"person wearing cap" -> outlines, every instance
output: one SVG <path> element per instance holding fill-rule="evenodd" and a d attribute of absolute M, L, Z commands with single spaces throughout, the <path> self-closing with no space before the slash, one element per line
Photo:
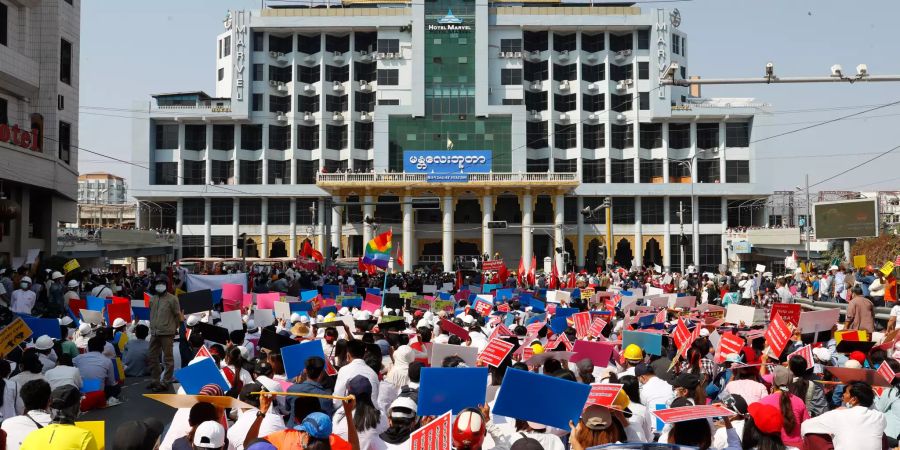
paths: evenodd
<path fill-rule="evenodd" d="M 769 394 L 766 386 L 758 381 L 758 371 L 756 367 L 742 367 L 732 365 L 732 379 L 724 386 L 720 395 L 724 397 L 728 395 L 740 395 L 746 402 L 751 403 L 757 402 Z M 726 356 L 726 362 L 736 363 L 740 363 L 740 357 L 736 354 L 730 354 Z"/>
<path fill-rule="evenodd" d="M 419 424 L 417 413 L 417 403 L 410 398 L 406 397 L 398 397 L 391 404 L 387 410 L 388 424 L 388 428 L 383 432 L 373 439 L 370 445 L 370 449 L 375 450 L 388 450 L 405 448 L 409 448 L 408 441 L 412 432 L 418 428 Z"/>
<path fill-rule="evenodd" d="M 36 293 L 31 290 L 32 281 L 30 277 L 25 276 L 20 279 L 19 288 L 11 293 L 10 308 L 11 312 L 31 315 L 36 302 Z"/>
<path fill-rule="evenodd" d="M 146 419 L 127 422 L 118 426 L 112 440 L 112 448 L 116 450 L 145 450 L 154 449 L 159 441 L 164 429 L 164 424 L 155 418 L 151 417 Z"/>
<path fill-rule="evenodd" d="M 73 279 L 68 281 L 66 285 L 66 290 L 63 295 L 64 303 L 65 307 L 68 308 L 71 301 L 81 299 L 78 290 L 80 285 L 77 279 Z"/>
<path fill-rule="evenodd" d="M 624 370 L 620 371 L 620 375 L 636 375 L 634 370 L 635 366 L 642 362 L 644 358 L 644 352 L 637 344 L 630 344 L 623 350 L 624 366 Z"/>
<path fill-rule="evenodd" d="M 55 343 L 53 338 L 47 335 L 42 335 L 36 339 L 34 347 L 43 366 L 42 373 L 45 373 L 56 366 L 58 358 L 56 352 L 53 351 Z"/>
<path fill-rule="evenodd" d="M 672 399 L 673 392 L 672 387 L 669 383 L 655 375 L 653 366 L 645 364 L 641 364 L 635 367 L 635 375 L 638 379 L 641 385 L 640 393 L 643 404 L 651 410 L 661 409 L 659 405 L 663 405 L 662 408 Z"/>
<path fill-rule="evenodd" d="M 81 393 L 74 386 L 65 386 L 52 390 L 50 397 L 49 405 L 51 420 L 49 424 L 29 433 L 20 446 L 20 450 L 40 450 L 55 449 L 78 450 L 97 450 L 98 446 L 91 431 L 74 426 L 74 422 L 79 413 L 81 398 Z"/>
<path fill-rule="evenodd" d="M 342 401 L 343 408 L 347 423 L 347 433 L 348 437 L 346 441 L 332 433 L 332 419 L 322 412 L 311 412 L 303 418 L 293 417 L 300 423 L 296 426 L 265 435 L 264 439 L 270 443 L 278 450 L 294 450 L 299 449 L 312 450 L 361 449 L 353 418 L 355 401 L 352 397 Z M 244 447 L 248 449 L 260 434 L 260 427 L 263 419 L 272 406 L 274 399 L 270 394 L 262 394 L 260 398 L 259 412 L 256 414 L 256 418 L 244 437 Z"/>
<path fill-rule="evenodd" d="M 516 430 L 510 430 L 493 422 L 490 413 L 490 406 L 486 404 L 479 408 L 482 416 L 485 420 L 485 427 L 493 442 L 494 446 L 489 448 L 500 449 L 510 449 L 518 440 L 529 438 L 538 441 L 545 450 L 565 450 L 565 447 L 559 437 L 554 434 L 548 432 L 548 426 L 536 422 L 516 420 Z"/>
<path fill-rule="evenodd" d="M 805 405 L 804 400 L 790 393 L 790 387 L 793 381 L 793 375 L 789 369 L 779 365 L 775 367 L 770 395 L 763 398 L 759 402 L 779 409 L 783 420 L 781 431 L 781 439 L 786 446 L 801 447 L 803 443 L 800 431 L 802 423 L 810 417 Z"/>
<path fill-rule="evenodd" d="M 188 408 L 179 408 L 168 431 L 164 437 L 160 447 L 173 450 L 193 450 L 193 439 L 199 426 L 205 422 L 222 420 L 222 411 L 212 403 L 200 401 Z M 221 387 L 214 385 L 207 385 L 200 389 L 200 395 L 223 395 Z"/>
<path fill-rule="evenodd" d="M 683 398 L 689 401 L 692 405 L 705 404 L 705 398 L 699 398 L 703 391 L 697 388 L 700 386 L 700 376 L 689 372 L 682 372 L 670 383 L 676 399 Z"/>
<path fill-rule="evenodd" d="M 223 450 L 226 445 L 226 435 L 225 430 L 221 423 L 213 420 L 209 420 L 198 425 L 194 431 L 192 442 L 194 450 L 206 449 L 219 450 Z"/>
<path fill-rule="evenodd" d="M 148 387 L 155 392 L 167 391 L 173 380 L 175 367 L 173 354 L 174 346 L 174 339 L 179 329 L 179 325 L 184 319 L 178 299 L 167 291 L 166 277 L 159 277 L 153 286 L 153 294 L 150 300 L 150 331 L 151 335 L 149 349 L 151 372 L 151 381 Z M 162 356 L 163 363 L 160 362 Z M 163 370 L 165 375 L 163 380 Z"/>
<path fill-rule="evenodd" d="M 781 412 L 778 408 L 760 403 L 752 403 L 747 408 L 743 428 L 740 433 L 734 427 L 730 417 L 723 418 L 727 439 L 727 450 L 760 449 L 782 449 L 786 447 L 781 439 L 782 421 Z"/>
<path fill-rule="evenodd" d="M 725 418 L 717 424 L 713 437 L 711 448 L 720 449 L 725 449 L 728 445 L 728 432 L 725 426 L 726 421 L 734 430 L 735 436 L 741 436 L 743 432 L 745 422 L 745 418 L 748 412 L 748 405 L 745 399 L 739 395 L 735 394 L 731 395 L 726 395 L 721 398 L 722 405 L 737 414 Z"/>
<path fill-rule="evenodd" d="M 849 301 L 846 312 L 845 330 L 864 330 L 870 335 L 874 332 L 874 306 L 870 299 L 863 296 L 862 290 L 861 286 L 857 284 L 852 287 L 850 291 L 854 297 Z"/>
<path fill-rule="evenodd" d="M 874 403 L 875 394 L 871 386 L 863 382 L 855 381 L 847 384 L 842 397 L 842 408 L 835 409 L 805 421 L 801 427 L 801 432 L 806 440 L 808 435 L 826 435 L 831 437 L 835 449 L 880 449 L 882 445 L 882 437 L 888 423 L 883 413 L 871 408 Z"/>
<path fill-rule="evenodd" d="M 65 282 L 65 277 L 60 271 L 53 271 L 50 277 L 51 281 L 48 288 L 48 298 L 51 310 L 53 315 L 61 315 L 65 310 L 65 303 L 63 295 L 66 289 L 64 282 Z"/>
<path fill-rule="evenodd" d="M 374 403 L 372 385 L 364 375 L 358 375 L 347 381 L 347 394 L 355 397 L 355 405 L 353 413 L 360 449 L 368 449 L 370 444 L 377 436 L 388 428 L 388 422 L 384 412 L 379 410 Z M 348 423 L 344 409 L 338 409 L 333 416 L 333 433 L 345 439 L 350 440 L 347 433 Z"/>
<path fill-rule="evenodd" d="M 624 427 L 627 422 L 621 412 L 597 405 L 591 405 L 584 410 L 577 424 L 570 422 L 571 433 L 569 437 L 569 443 L 572 450 L 582 450 L 592 447 L 608 444 L 612 444 L 629 441 Z"/>
<path fill-rule="evenodd" d="M 87 352 L 77 357 L 73 360 L 74 365 L 78 368 L 83 379 L 96 379 L 102 381 L 105 395 L 107 399 L 107 405 L 111 406 L 119 403 L 117 397 L 121 389 L 117 384 L 116 379 L 116 370 L 111 360 L 102 354 L 106 343 L 105 339 L 101 336 L 94 336 L 88 342 Z"/>

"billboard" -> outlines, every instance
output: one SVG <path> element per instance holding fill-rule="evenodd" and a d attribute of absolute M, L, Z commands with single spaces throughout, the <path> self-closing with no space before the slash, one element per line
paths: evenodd
<path fill-rule="evenodd" d="M 404 151 L 403 162 L 404 172 L 411 173 L 425 174 L 428 182 L 464 182 L 468 180 L 467 175 L 471 173 L 487 173 L 491 171 L 492 152 L 488 150 L 421 150 L 419 151 Z"/>
<path fill-rule="evenodd" d="M 818 203 L 814 204 L 814 221 L 816 239 L 843 239 L 878 236 L 879 222 L 877 198 L 868 199 L 850 200 Z"/>

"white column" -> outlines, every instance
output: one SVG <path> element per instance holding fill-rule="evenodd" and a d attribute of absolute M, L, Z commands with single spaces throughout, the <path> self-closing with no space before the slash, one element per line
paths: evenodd
<path fill-rule="evenodd" d="M 555 195 L 554 209 L 555 216 L 554 218 L 554 249 L 552 253 L 555 255 L 555 259 L 557 270 L 561 275 L 565 272 L 564 265 L 564 255 L 561 253 L 556 253 L 555 248 L 560 248 L 565 252 L 565 241 L 563 229 L 564 223 L 564 195 L 560 194 Z"/>
<path fill-rule="evenodd" d="M 488 228 L 488 222 L 493 221 L 493 211 L 494 203 L 493 205 L 494 198 L 489 194 L 483 195 L 482 204 L 483 215 L 482 238 L 482 253 L 485 253 L 492 257 L 494 253 L 493 248 L 493 230 Z"/>
<path fill-rule="evenodd" d="M 339 249 L 338 254 L 340 257 L 341 241 L 341 234 L 343 222 L 342 212 L 344 207 L 333 207 L 331 211 L 332 216 L 331 231 L 331 246 L 335 247 Z M 339 202 L 343 199 L 339 197 L 334 197 L 333 202 Z M 330 252 L 330 248 L 323 250 Z"/>
<path fill-rule="evenodd" d="M 728 199 L 722 196 L 721 201 L 721 237 L 719 242 L 723 244 L 721 249 L 722 255 L 722 263 L 728 267 L 729 263 L 728 259 L 727 250 L 724 244 L 725 237 L 727 232 L 728 224 Z"/>
<path fill-rule="evenodd" d="M 184 159 L 185 137 L 185 123 L 181 123 L 176 126 L 178 126 L 178 149 L 176 152 L 177 164 L 176 185 L 184 185 Z M 208 248 L 207 244 L 206 248 Z"/>
<path fill-rule="evenodd" d="M 533 238 L 532 234 L 533 216 L 533 199 L 530 192 L 526 187 L 526 191 L 522 197 L 522 252 L 523 266 L 525 270 L 530 270 L 531 266 L 533 251 Z"/>
<path fill-rule="evenodd" d="M 577 208 L 578 210 L 576 226 L 577 224 L 577 238 L 576 249 L 577 255 L 576 259 L 577 263 L 577 267 L 579 270 L 584 268 L 585 264 L 585 257 L 584 228 L 584 218 L 580 211 L 584 208 L 583 197 L 579 196 L 577 199 Z"/>
<path fill-rule="evenodd" d="M 289 241 L 288 256 L 294 258 L 297 256 L 297 242 L 296 238 L 297 226 L 296 218 L 297 208 L 296 198 L 291 198 L 289 201 Z"/>
<path fill-rule="evenodd" d="M 264 197 L 261 200 L 261 211 L 260 238 L 262 250 L 260 253 L 260 258 L 267 258 L 269 254 L 268 222 L 268 198 Z"/>
<path fill-rule="evenodd" d="M 642 204 L 641 197 L 635 197 L 635 231 L 634 235 L 635 243 L 635 260 L 637 267 L 641 267 L 643 263 L 642 259 L 643 253 L 642 221 L 641 215 L 642 213 Z"/>
<path fill-rule="evenodd" d="M 211 198 L 205 198 L 204 201 L 204 257 L 208 258 L 211 257 Z"/>
<path fill-rule="evenodd" d="M 364 195 L 363 198 L 363 219 L 368 216 L 374 219 L 375 215 L 375 206 L 373 203 L 373 197 L 370 195 Z M 364 222 L 363 225 L 363 247 L 373 238 L 372 227 Z"/>
<path fill-rule="evenodd" d="M 693 257 L 692 262 L 699 270 L 699 202 L 699 197 L 693 196 L 691 200 L 692 237 L 691 240 Z"/>
<path fill-rule="evenodd" d="M 412 271 L 413 263 L 412 257 L 413 253 L 413 245 L 414 240 L 413 233 L 413 217 L 412 198 L 409 194 L 403 197 L 403 204 L 402 208 L 403 212 L 402 233 L 402 247 L 403 271 L 409 272 Z"/>
<path fill-rule="evenodd" d="M 443 218 L 442 229 L 443 245 L 442 260 L 444 272 L 453 272 L 453 259 L 454 255 L 453 248 L 454 231 L 453 230 L 454 221 L 453 212 L 453 197 L 446 194 L 443 198 Z"/>
<path fill-rule="evenodd" d="M 241 252 L 243 250 L 238 247 L 238 240 L 240 232 L 239 229 L 239 212 L 240 214 L 239 205 L 239 199 L 234 197 L 233 202 L 233 213 L 232 211 L 233 219 L 233 257 L 236 258 L 241 257 Z"/>
<path fill-rule="evenodd" d="M 178 198 L 176 204 L 176 230 L 175 228 L 176 236 L 176 244 L 175 253 L 176 259 L 182 259 L 182 249 L 181 238 L 183 234 L 183 198 Z M 136 217 L 140 216 L 139 209 Z"/>
<path fill-rule="evenodd" d="M 206 138 L 205 140 L 206 144 L 205 157 L 205 184 L 209 185 L 211 181 L 212 161 L 211 150 L 213 147 L 213 125 L 209 124 L 205 127 L 206 132 L 205 134 Z"/>
<path fill-rule="evenodd" d="M 317 227 L 315 246 L 319 249 L 320 253 L 325 251 L 324 245 L 325 239 L 325 214 L 330 214 L 330 211 L 325 211 L 325 202 L 324 198 L 319 198 L 317 205 L 317 223 L 312 224 Z"/>
<path fill-rule="evenodd" d="M 664 234 L 663 239 L 662 253 L 663 257 L 663 270 L 668 271 L 671 267 L 671 256 L 670 252 L 671 244 L 671 237 L 670 228 L 671 224 L 670 217 L 670 204 L 669 197 L 663 197 Z"/>

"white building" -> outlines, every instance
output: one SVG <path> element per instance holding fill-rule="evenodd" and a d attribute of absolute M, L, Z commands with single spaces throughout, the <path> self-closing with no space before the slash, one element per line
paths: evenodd
<path fill-rule="evenodd" d="M 76 196 L 79 90 L 80 16 L 80 0 L 0 0 L 0 146 L 4 163 L 0 165 L 0 252 L 0 262 L 9 263 L 15 256 L 25 256 L 30 249 L 39 249 L 52 253 L 56 248 L 58 223 L 74 222 L 76 217 Z"/>
<path fill-rule="evenodd" d="M 751 130 L 767 109 L 751 99 L 717 99 L 692 96 L 688 88 L 661 86 L 659 79 L 674 62 L 676 79 L 688 77 L 687 39 L 678 11 L 598 2 L 498 2 L 445 0 L 429 2 L 347 0 L 330 8 L 291 7 L 229 12 L 216 42 L 215 97 L 199 92 L 154 95 L 150 119 L 134 120 L 134 160 L 150 160 L 151 171 L 135 168 L 133 182 L 139 201 L 159 206 L 159 214 L 140 207 L 142 226 L 173 228 L 182 236 L 181 257 L 238 257 L 237 237 L 244 232 L 251 241 L 251 256 L 293 256 L 307 237 L 322 250 L 335 243 L 343 256 L 358 256 L 373 234 L 391 228 L 407 269 L 423 263 L 452 270 L 454 258 L 499 253 L 510 267 L 564 251 L 577 266 L 593 269 L 602 258 L 601 247 L 611 232 L 612 258 L 624 264 L 681 265 L 679 206 L 684 206 L 685 262 L 712 270 L 728 258 L 722 236 L 728 227 L 743 224 L 737 206 L 758 194 Z M 413 198 L 436 197 L 442 210 L 413 209 Z M 611 196 L 611 228 L 598 206 Z M 505 230 L 486 227 L 490 221 L 507 221 Z M 585 208 L 597 210 L 588 217 L 579 213 Z M 366 215 L 380 226 L 364 224 Z"/>
<path fill-rule="evenodd" d="M 124 178 L 111 174 L 103 172 L 95 172 L 78 175 L 78 202 L 85 204 L 125 204 L 127 196 L 127 186 Z"/>

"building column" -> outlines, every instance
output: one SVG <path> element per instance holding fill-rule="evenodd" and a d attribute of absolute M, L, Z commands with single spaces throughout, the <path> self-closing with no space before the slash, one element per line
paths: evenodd
<path fill-rule="evenodd" d="M 577 270 L 584 269 L 586 256 L 585 253 L 584 232 L 583 228 L 584 224 L 584 217 L 581 213 L 584 207 L 583 197 L 579 196 L 577 199 L 577 206 L 578 212 L 576 221 L 577 229 L 577 237 L 576 250 L 577 254 L 576 258 Z"/>
<path fill-rule="evenodd" d="M 175 255 L 176 259 L 182 259 L 182 248 L 181 237 L 183 234 L 183 198 L 179 198 L 176 202 L 176 226 L 175 230 L 176 236 L 175 251 Z"/>
<path fill-rule="evenodd" d="M 375 206 L 373 203 L 373 197 L 370 195 L 364 195 L 363 198 L 363 216 L 364 221 L 362 226 L 363 230 L 363 247 L 373 238 L 372 227 L 365 222 L 365 217 L 370 217 L 374 219 L 375 215 Z"/>
<path fill-rule="evenodd" d="M 239 236 L 240 232 L 239 223 L 240 223 L 239 218 L 240 209 L 239 208 L 239 198 L 233 198 L 233 209 L 232 213 L 233 217 L 233 257 L 238 258 L 242 256 L 241 252 L 243 249 L 239 248 L 238 243 Z M 247 270 L 244 267 L 242 270 L 243 271 Z"/>
<path fill-rule="evenodd" d="M 297 207 L 296 198 L 291 198 L 289 201 L 289 241 L 288 256 L 295 258 L 297 255 L 297 242 L 296 238 L 297 230 L 297 224 L 296 219 Z"/>
<path fill-rule="evenodd" d="M 671 267 L 671 232 L 670 228 L 671 224 L 670 217 L 670 204 L 669 197 L 663 197 L 663 207 L 664 225 L 663 246 L 662 250 L 663 260 L 663 271 L 669 271 Z"/>
<path fill-rule="evenodd" d="M 692 195 L 691 202 L 692 235 L 691 239 L 693 258 L 692 256 L 692 263 L 698 271 L 699 269 L 699 206 L 699 197 Z"/>
<path fill-rule="evenodd" d="M 212 249 L 211 246 L 211 198 L 205 198 L 204 201 L 204 258 L 210 258 Z"/>
<path fill-rule="evenodd" d="M 212 169 L 212 163 L 213 159 L 211 156 L 211 150 L 213 146 L 213 124 L 207 124 L 205 128 L 206 133 L 205 134 L 206 140 L 205 138 L 206 145 L 204 162 L 205 164 L 205 179 L 204 181 L 206 185 L 210 185 L 212 179 L 211 175 Z"/>
<path fill-rule="evenodd" d="M 331 223 L 331 246 L 338 248 L 338 257 L 340 257 L 340 249 L 342 248 L 341 241 L 341 234 L 343 222 L 342 211 L 343 211 L 342 207 L 334 206 L 331 211 L 332 216 Z M 335 196 L 333 199 L 334 202 L 338 202 L 342 201 L 342 198 Z M 323 250 L 326 251 L 331 252 L 331 248 L 328 248 Z"/>
<path fill-rule="evenodd" d="M 642 211 L 642 204 L 641 197 L 635 197 L 635 231 L 634 235 L 635 245 L 635 262 L 638 267 L 642 267 L 643 263 L 642 257 L 643 253 L 642 219 L 641 217 Z"/>
<path fill-rule="evenodd" d="M 725 238 L 727 233 L 728 223 L 728 199 L 722 196 L 721 201 L 721 236 L 720 240 L 722 257 L 722 264 L 725 264 L 727 269 L 729 265 L 727 249 L 724 243 Z"/>
<path fill-rule="evenodd" d="M 555 255 L 555 261 L 558 273 L 562 274 L 565 272 L 564 255 L 561 253 L 556 253 L 554 249 L 559 248 L 565 252 L 565 242 L 563 226 L 564 226 L 564 194 L 558 194 L 555 196 L 554 209 L 555 216 L 554 219 L 554 238 L 553 251 L 551 254 Z"/>
<path fill-rule="evenodd" d="M 488 223 L 493 221 L 493 216 L 494 198 L 487 192 L 482 199 L 483 222 L 482 231 L 482 253 L 485 253 L 492 258 L 494 254 L 493 247 L 493 230 L 488 228 Z"/>
<path fill-rule="evenodd" d="M 269 254 L 268 222 L 268 198 L 264 196 L 261 200 L 261 213 L 260 234 L 260 238 L 262 250 L 260 253 L 260 258 L 267 258 Z"/>
<path fill-rule="evenodd" d="M 403 212 L 402 233 L 402 247 L 403 271 L 408 272 L 412 271 L 413 263 L 412 257 L 413 253 L 414 232 L 413 227 L 413 219 L 412 196 L 408 195 L 403 197 L 403 204 L 402 208 Z"/>
<path fill-rule="evenodd" d="M 522 253 L 521 257 L 524 261 L 523 266 L 525 270 L 530 270 L 532 261 L 533 249 L 533 232 L 532 228 L 533 222 L 533 197 L 527 187 L 522 197 Z"/>
<path fill-rule="evenodd" d="M 325 240 L 325 214 L 329 214 L 330 212 L 325 210 L 325 199 L 320 197 L 317 201 L 317 214 L 316 221 L 312 224 L 317 227 L 315 247 L 321 252 L 325 252 L 324 244 Z"/>
<path fill-rule="evenodd" d="M 454 242 L 454 232 L 453 227 L 454 223 L 453 208 L 453 197 L 447 192 L 443 199 L 443 216 L 442 231 L 443 245 L 442 260 L 444 272 L 453 272 Z"/>

